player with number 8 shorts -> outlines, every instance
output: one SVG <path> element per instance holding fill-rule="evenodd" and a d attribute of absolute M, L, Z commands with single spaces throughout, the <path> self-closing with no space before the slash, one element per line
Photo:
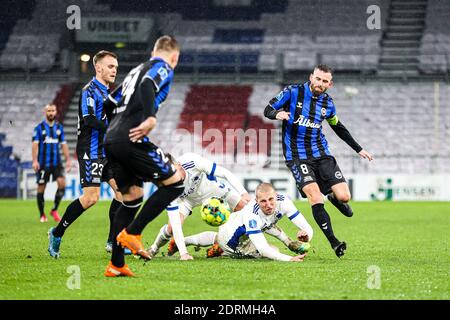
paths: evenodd
<path fill-rule="evenodd" d="M 336 110 L 333 100 L 326 92 L 332 85 L 332 69 L 325 65 L 317 65 L 310 77 L 309 81 L 303 84 L 288 86 L 270 101 L 263 113 L 269 119 L 282 121 L 283 151 L 287 167 L 291 170 L 299 191 L 303 197 L 307 197 L 312 207 L 313 216 L 338 257 L 343 256 L 346 249 L 346 243 L 339 241 L 335 236 L 331 224 L 330 218 L 324 207 L 323 195 L 327 195 L 331 203 L 338 208 L 341 213 L 348 217 L 354 215 L 348 203 L 351 197 L 349 188 L 335 158 L 331 155 L 327 141 L 322 132 L 322 122 L 326 120 L 335 133 L 362 157 L 370 161 L 374 158 L 356 142 L 336 115 Z"/>

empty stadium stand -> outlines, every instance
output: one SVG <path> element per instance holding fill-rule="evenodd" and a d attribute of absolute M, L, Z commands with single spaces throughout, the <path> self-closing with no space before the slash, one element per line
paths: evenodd
<path fill-rule="evenodd" d="M 424 73 L 450 73 L 450 21 L 448 17 L 450 10 L 450 2 L 443 0 L 435 0 L 433 1 L 428 1 L 427 7 L 426 20 L 425 22 L 426 26 L 423 38 L 422 39 L 420 49 L 420 70 Z"/>
<path fill-rule="evenodd" d="M 382 82 L 374 82 L 363 84 L 351 82 L 337 84 L 330 92 L 336 104 L 339 117 L 361 145 L 375 155 L 376 161 L 370 163 L 360 160 L 353 150 L 337 137 L 327 124 L 323 126 L 333 154 L 337 157 L 344 172 L 353 173 L 369 173 L 398 172 L 406 173 L 449 172 L 450 168 L 449 161 L 450 147 L 445 141 L 450 141 L 449 110 L 444 107 L 450 97 L 450 85 L 425 83 L 391 84 L 387 86 Z M 185 94 L 185 109 L 180 108 L 181 95 L 177 98 L 180 115 L 177 128 L 186 129 L 190 134 L 194 133 L 193 120 L 202 121 L 202 134 L 208 128 L 217 129 L 224 134 L 227 128 L 262 129 L 280 128 L 280 123 L 262 118 L 262 111 L 270 99 L 278 93 L 281 86 L 256 84 L 250 87 L 230 86 L 226 89 L 222 86 L 193 86 L 189 88 L 183 87 Z M 279 129 L 270 140 L 269 159 L 273 168 L 284 169 L 280 140 L 281 134 Z M 160 137 L 161 141 L 170 140 L 165 147 L 176 155 L 178 147 L 186 151 L 185 140 L 178 142 L 167 135 L 175 134 L 173 127 Z M 175 115 L 169 104 L 161 113 Z M 248 89 L 250 93 L 247 104 L 243 105 L 240 97 L 248 95 Z M 245 151 L 251 153 L 255 151 L 247 145 Z M 207 147 L 212 141 L 203 141 L 203 147 Z M 243 113 L 247 114 L 245 120 L 241 119 Z M 231 103 L 241 107 L 230 107 Z M 226 101 L 217 103 L 217 99 Z"/>
<path fill-rule="evenodd" d="M 3 145 L 6 135 L 0 132 L 0 198 L 9 197 L 16 197 L 17 195 L 18 170 L 19 166 L 19 161 L 13 158 L 12 153 L 13 147 L 4 145 Z"/>
<path fill-rule="evenodd" d="M 68 16 L 67 9 L 74 2 L 69 0 L 54 1 L 50 6 L 48 1 L 42 0 L 14 1 L 11 7 L 19 6 L 16 4 L 20 2 L 20 19 L 14 19 L 14 15 L 6 20 L 11 30 L 8 40 L 5 44 L 0 56 L 0 68 L 5 69 L 20 69 L 35 70 L 41 72 L 45 72 L 50 70 L 59 64 L 59 56 L 62 49 L 65 49 L 60 46 L 61 37 L 70 32 L 66 25 Z M 109 7 L 98 5 L 91 1 L 81 0 L 76 2 L 77 4 L 84 13 L 88 12 L 91 14 L 107 11 Z M 3 29 L 0 33 L 4 39 L 5 32 Z M 30 12 L 27 16 L 24 12 Z"/>
<path fill-rule="evenodd" d="M 34 82 L 30 83 L 16 82 L 0 82 L 0 132 L 5 134 L 4 145 L 10 145 L 14 147 L 12 151 L 22 161 L 31 161 L 31 140 L 34 126 L 43 119 L 43 108 L 47 103 L 52 102 L 59 92 L 65 92 L 69 86 L 61 87 L 59 83 L 55 82 Z M 59 103 L 58 111 L 63 112 L 64 106 Z M 67 93 L 60 93 L 60 95 L 67 95 Z"/>

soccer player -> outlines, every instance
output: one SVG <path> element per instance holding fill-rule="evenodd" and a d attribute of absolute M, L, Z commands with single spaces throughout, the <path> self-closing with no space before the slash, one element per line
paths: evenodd
<path fill-rule="evenodd" d="M 104 107 L 104 102 L 108 100 L 110 85 L 114 83 L 118 67 L 117 57 L 114 53 L 107 51 L 100 51 L 94 56 L 93 61 L 95 72 L 95 77 L 82 89 L 79 102 L 77 152 L 80 174 L 80 182 L 84 193 L 69 205 L 57 227 L 49 229 L 49 243 L 48 250 L 51 257 L 58 258 L 60 254 L 60 245 L 62 237 L 69 226 L 89 208 L 98 202 L 100 195 L 100 186 L 102 181 L 108 182 L 114 192 L 114 198 L 109 209 L 110 225 L 110 232 L 107 247 L 111 245 L 114 239 L 112 235 L 112 223 L 115 212 L 120 206 L 122 198 L 113 176 L 112 170 L 108 163 L 104 149 L 104 137 L 108 125 L 107 112 Z M 120 100 L 120 90 L 114 98 Z"/>
<path fill-rule="evenodd" d="M 298 189 L 303 197 L 307 197 L 312 207 L 312 212 L 315 220 L 327 238 L 338 258 L 345 254 L 346 243 L 338 240 L 333 233 L 330 217 L 324 207 L 323 194 L 346 216 L 350 217 L 354 214 L 348 203 L 351 196 L 347 183 L 335 159 L 331 154 L 328 148 L 328 144 L 322 132 L 322 121 L 326 120 L 337 135 L 362 157 L 370 161 L 374 158 L 356 142 L 336 114 L 336 109 L 332 99 L 326 92 L 332 85 L 332 71 L 327 65 L 317 65 L 310 76 L 309 81 L 303 84 L 288 86 L 269 102 L 264 111 L 264 115 L 269 119 L 282 121 L 283 152 L 288 167 L 294 176 Z"/>
<path fill-rule="evenodd" d="M 251 199 L 248 193 L 236 177 L 230 171 L 195 153 L 187 153 L 180 156 L 176 162 L 170 155 L 167 155 L 169 160 L 181 174 L 184 180 L 184 193 L 167 208 L 169 219 L 169 223 L 164 225 L 160 230 L 154 242 L 148 250 L 149 253 L 152 257 L 156 255 L 160 248 L 171 239 L 172 233 L 176 242 L 171 241 L 169 245 L 169 256 L 175 243 L 180 252 L 180 260 L 190 260 L 193 258 L 187 252 L 183 236 L 182 225 L 187 217 L 192 214 L 193 208 L 201 204 L 206 200 L 212 197 L 218 197 L 225 200 L 233 211 L 241 210 Z M 229 188 L 223 183 L 217 181 L 217 177 L 227 180 L 233 189 Z"/>
<path fill-rule="evenodd" d="M 201 233 L 191 236 L 185 238 L 186 245 L 205 246 L 209 246 L 214 244 L 214 247 L 220 247 L 220 253 L 233 258 L 260 258 L 264 257 L 275 260 L 284 261 L 302 261 L 305 255 L 304 253 L 294 257 L 279 252 L 277 248 L 269 244 L 263 234 L 268 230 L 273 230 L 279 220 L 285 215 L 300 229 L 297 235 L 298 238 L 305 242 L 311 241 L 313 234 L 313 230 L 301 213 L 297 209 L 291 200 L 285 195 L 276 192 L 273 186 L 268 183 L 261 183 L 256 189 L 255 193 L 256 198 L 248 203 L 242 210 L 232 214 L 227 222 L 220 226 L 217 233 L 211 231 Z M 295 250 L 290 246 L 290 250 L 299 252 L 299 246 Z M 268 233 L 276 236 L 272 231 Z"/>
<path fill-rule="evenodd" d="M 114 223 L 114 233 L 119 244 L 114 241 L 111 260 L 105 270 L 105 276 L 109 277 L 124 276 L 133 276 L 132 272 L 125 263 L 123 247 L 130 249 L 133 254 L 141 256 L 145 260 L 152 259 L 144 248 L 141 239 L 141 234 L 147 224 L 155 218 L 174 200 L 183 193 L 184 187 L 181 173 L 174 168 L 161 149 L 152 143 L 147 136 L 157 123 L 156 114 L 161 104 L 166 98 L 169 92 L 175 68 L 178 62 L 180 52 L 180 48 L 176 39 L 170 36 L 163 36 L 158 38 L 154 46 L 151 59 L 139 65 L 130 71 L 123 81 L 122 90 L 123 97 L 115 110 L 116 114 L 111 123 L 106 134 L 105 147 L 106 153 L 114 172 L 114 177 L 123 196 L 123 202 L 115 216 Z M 134 217 L 140 207 L 143 200 L 143 181 L 151 181 L 158 185 L 157 191 L 153 193 L 143 206 L 136 218 Z"/>
<path fill-rule="evenodd" d="M 53 181 L 57 181 L 57 190 L 55 195 L 53 208 L 51 209 L 50 214 L 56 222 L 61 221 L 57 209 L 65 192 L 65 181 L 64 170 L 61 163 L 61 157 L 59 149 L 60 145 L 66 160 L 66 170 L 70 172 L 71 166 L 71 161 L 67 144 L 64 137 L 64 132 L 63 125 L 57 122 L 55 119 L 57 112 L 56 104 L 47 104 L 45 107 L 45 120 L 40 123 L 35 127 L 32 142 L 32 167 L 36 173 L 37 183 L 37 202 L 40 215 L 40 222 L 47 222 L 47 218 L 44 212 L 44 194 L 46 186 L 51 176 Z"/>

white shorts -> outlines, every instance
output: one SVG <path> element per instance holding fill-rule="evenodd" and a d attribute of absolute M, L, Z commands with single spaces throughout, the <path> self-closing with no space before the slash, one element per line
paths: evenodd
<path fill-rule="evenodd" d="M 202 190 L 183 199 L 183 198 L 178 199 L 179 212 L 184 215 L 185 218 L 191 214 L 193 209 L 197 206 L 201 205 L 204 201 L 212 197 L 218 197 L 224 199 L 228 204 L 232 212 L 240 201 L 241 197 L 235 190 L 228 187 L 223 184 L 223 183 L 215 181 L 211 181 L 206 187 Z"/>
<path fill-rule="evenodd" d="M 224 225 L 219 227 L 217 238 L 218 243 L 222 250 L 224 250 L 223 255 L 228 256 L 232 258 L 260 258 L 261 256 L 252 242 L 249 238 L 244 240 L 239 243 L 235 250 L 231 249 L 227 244 L 231 237 L 228 233 Z"/>

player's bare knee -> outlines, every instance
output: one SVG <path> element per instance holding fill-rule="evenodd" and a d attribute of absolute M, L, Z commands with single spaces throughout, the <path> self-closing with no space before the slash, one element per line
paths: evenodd
<path fill-rule="evenodd" d="M 100 197 L 99 194 L 94 194 L 96 193 L 88 195 L 86 197 L 86 201 L 89 207 L 95 205 L 98 201 Z"/>
<path fill-rule="evenodd" d="M 308 199 L 312 206 L 313 205 L 319 203 L 323 203 L 323 197 L 319 190 L 310 190 L 310 192 L 305 192 L 305 195 L 306 193 Z"/>
<path fill-rule="evenodd" d="M 341 193 L 335 194 L 336 199 L 342 202 L 346 203 L 350 201 L 351 200 L 351 196 L 349 192 L 345 192 Z"/>
<path fill-rule="evenodd" d="M 88 189 L 83 189 L 83 194 L 79 199 L 84 209 L 86 209 L 96 204 L 98 201 L 100 197 L 100 191 L 99 187 L 98 190 L 93 188 L 86 188 Z"/>

